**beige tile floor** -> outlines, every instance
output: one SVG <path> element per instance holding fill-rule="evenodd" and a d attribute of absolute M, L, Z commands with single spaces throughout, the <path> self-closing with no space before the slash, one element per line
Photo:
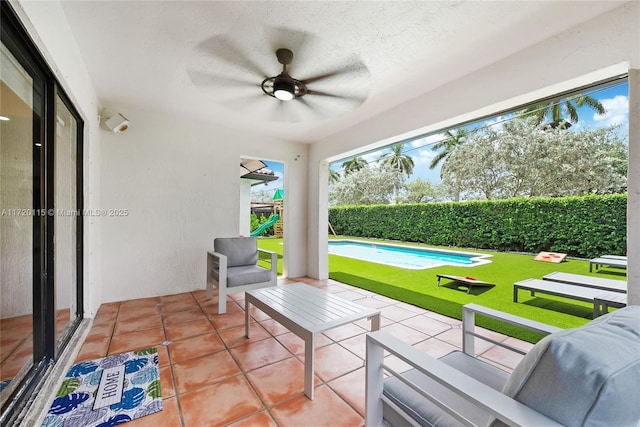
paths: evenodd
<path fill-rule="evenodd" d="M 312 402 L 303 395 L 304 348 L 303 341 L 263 313 L 252 307 L 251 339 L 244 337 L 244 293 L 229 296 L 227 314 L 217 314 L 217 297 L 207 301 L 204 289 L 188 293 L 105 304 L 100 307 L 92 328 L 82 347 L 77 361 L 103 357 L 107 355 L 154 346 L 158 346 L 164 411 L 129 422 L 130 427 L 278 426 L 362 426 L 364 422 L 364 341 L 370 322 L 363 320 L 328 331 L 317 339 L 315 375 L 315 398 Z M 381 328 L 436 358 L 461 347 L 460 321 L 332 280 L 322 281 L 302 278 L 298 280 L 280 280 L 282 285 L 294 282 L 304 282 L 361 304 L 382 309 Z M 478 341 L 476 348 L 480 357 L 509 371 L 519 362 L 519 356 L 499 351 L 495 346 Z M 526 349 L 531 345 L 494 332 L 482 331 L 496 340 L 507 340 Z"/>

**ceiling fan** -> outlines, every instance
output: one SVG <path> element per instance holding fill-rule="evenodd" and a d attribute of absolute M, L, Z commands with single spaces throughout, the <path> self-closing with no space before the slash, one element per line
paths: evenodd
<path fill-rule="evenodd" d="M 188 71 L 191 82 L 199 86 L 211 84 L 225 90 L 224 94 L 236 93 L 230 98 L 218 97 L 217 102 L 235 110 L 254 111 L 266 120 L 285 121 L 293 122 L 320 119 L 341 114 L 355 108 L 369 96 L 369 70 L 357 55 L 342 55 L 338 52 L 333 52 L 311 35 L 303 32 L 281 28 L 268 34 L 268 40 L 282 69 L 279 74 L 274 75 L 262 69 L 273 67 L 264 61 L 270 55 L 264 49 L 264 41 L 258 44 L 246 39 L 238 43 L 225 35 L 214 36 L 197 46 L 212 57 L 225 62 L 237 70 L 231 78 L 231 70 L 215 75 L 194 70 Z M 294 62 L 294 50 L 304 51 Z M 312 69 L 319 70 L 313 75 Z"/>
<path fill-rule="evenodd" d="M 325 92 L 308 89 L 307 84 L 334 76 L 347 70 L 337 70 L 303 80 L 298 80 L 292 77 L 287 70 L 287 66 L 291 64 L 293 59 L 293 52 L 285 48 L 281 48 L 276 51 L 276 56 L 279 63 L 283 65 L 283 69 L 281 73 L 276 76 L 268 77 L 262 81 L 261 86 L 264 93 L 277 99 L 283 101 L 288 101 L 308 95 L 319 95 L 333 97 L 345 98 L 344 96 L 332 94 Z M 350 97 L 355 100 L 359 100 L 361 98 L 355 97 Z"/>

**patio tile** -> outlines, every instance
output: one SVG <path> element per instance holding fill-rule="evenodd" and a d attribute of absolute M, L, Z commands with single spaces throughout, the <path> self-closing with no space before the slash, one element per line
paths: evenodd
<path fill-rule="evenodd" d="M 203 319 L 206 320 L 206 315 L 199 306 L 197 306 L 188 310 L 170 313 L 164 314 L 163 319 L 164 324 L 170 326 L 194 321 Z"/>
<path fill-rule="evenodd" d="M 151 297 L 149 298 L 143 298 L 131 300 L 127 300 L 120 302 L 119 311 L 129 311 L 142 310 L 152 308 L 157 308 L 158 303 L 160 303 L 160 297 Z"/>
<path fill-rule="evenodd" d="M 217 331 L 222 339 L 227 346 L 227 347 L 232 348 L 245 343 L 259 341 L 270 337 L 270 334 L 258 323 L 254 321 L 250 321 L 250 337 L 246 338 L 245 324 Z"/>
<path fill-rule="evenodd" d="M 263 406 L 246 380 L 242 375 L 238 375 L 220 382 L 180 396 L 179 397 L 185 427 L 217 426 L 226 424 L 235 420 L 239 420 L 262 409 Z"/>
<path fill-rule="evenodd" d="M 453 351 L 460 350 L 462 349 L 453 345 L 447 342 L 440 340 L 436 338 L 431 338 L 421 342 L 414 345 L 415 348 L 430 356 L 435 358 L 439 358 Z"/>
<path fill-rule="evenodd" d="M 231 353 L 238 362 L 241 368 L 245 371 L 249 371 L 293 356 L 287 349 L 274 338 L 269 338 L 255 342 L 249 342 L 230 349 Z"/>
<path fill-rule="evenodd" d="M 162 320 L 159 314 L 156 315 L 140 317 L 126 321 L 120 321 L 116 322 L 115 327 L 113 334 L 118 335 L 125 333 L 135 332 L 146 329 L 151 329 L 162 328 Z"/>
<path fill-rule="evenodd" d="M 489 349 L 481 354 L 479 358 L 486 360 L 490 360 L 500 365 L 505 369 L 504 367 L 508 368 L 510 373 L 518 364 L 522 360 L 524 356 L 512 351 L 499 346 L 494 345 Z"/>
<path fill-rule="evenodd" d="M 415 329 L 404 325 L 400 323 L 396 323 L 391 325 L 383 327 L 382 330 L 405 342 L 411 344 L 415 344 L 428 338 L 430 336 Z"/>
<path fill-rule="evenodd" d="M 277 425 L 273 419 L 266 410 L 255 414 L 241 420 L 228 425 L 228 427 L 277 427 Z"/>
<path fill-rule="evenodd" d="M 173 370 L 178 393 L 182 394 L 219 381 L 242 373 L 228 351 L 226 350 L 182 362 L 174 363 Z"/>
<path fill-rule="evenodd" d="M 83 344 L 79 353 L 76 358 L 76 362 L 95 359 L 105 357 L 107 353 L 111 338 L 109 333 L 109 336 L 101 337 L 97 337 L 87 338 Z"/>
<path fill-rule="evenodd" d="M 406 326 L 408 326 L 421 332 L 429 335 L 434 336 L 447 330 L 451 329 L 451 325 L 447 323 L 441 322 L 423 314 L 404 320 L 400 323 Z"/>
<path fill-rule="evenodd" d="M 174 341 L 180 340 L 195 336 L 207 334 L 213 332 L 214 330 L 209 321 L 205 319 L 199 319 L 187 323 L 183 323 L 175 325 L 165 325 L 165 328 L 167 339 Z"/>
<path fill-rule="evenodd" d="M 170 364 L 169 353 L 168 349 L 166 345 L 160 345 L 156 346 L 158 357 L 159 365 L 160 367 L 167 366 Z"/>
<path fill-rule="evenodd" d="M 322 426 L 361 427 L 364 422 L 363 418 L 334 392 L 328 386 L 320 386 L 315 389 L 315 400 L 311 401 L 304 395 L 299 396 L 275 406 L 271 411 L 279 425 L 286 426 L 305 426 L 309 425 Z"/>
<path fill-rule="evenodd" d="M 335 343 L 330 345 L 320 348 L 315 351 L 315 373 L 324 381 L 329 381 L 361 367 L 364 365 L 364 361 L 360 358 L 338 344 Z"/>
<path fill-rule="evenodd" d="M 368 297 L 364 294 L 353 290 L 341 290 L 343 291 L 333 293 L 337 296 L 344 299 L 356 302 L 357 303 L 361 300 Z"/>
<path fill-rule="evenodd" d="M 441 322 L 456 326 L 463 324 L 460 320 L 448 317 L 431 311 L 426 311 L 425 315 Z"/>
<path fill-rule="evenodd" d="M 281 335 L 290 332 L 289 330 L 274 319 L 267 319 L 269 320 L 264 320 L 259 323 L 268 331 L 268 332 L 274 336 Z"/>
<path fill-rule="evenodd" d="M 272 406 L 296 395 L 302 395 L 304 392 L 304 364 L 294 357 L 292 357 L 254 370 L 248 373 L 247 376 L 256 389 L 259 395 L 267 406 Z M 314 376 L 314 384 L 319 384 L 320 380 Z"/>
<path fill-rule="evenodd" d="M 459 328 L 452 328 L 442 333 L 437 335 L 437 338 L 461 349 L 462 347 L 462 330 Z M 475 351 L 476 355 L 481 354 L 490 348 L 493 344 L 476 338 L 475 343 Z"/>
<path fill-rule="evenodd" d="M 283 345 L 292 353 L 296 355 L 304 354 L 305 348 L 304 340 L 291 332 L 277 336 L 276 339 Z M 320 348 L 328 345 L 333 343 L 333 341 L 327 337 L 322 334 L 316 336 L 315 348 L 316 352 Z"/>
<path fill-rule="evenodd" d="M 345 325 L 325 331 L 323 334 L 329 338 L 335 341 L 339 341 L 343 339 L 349 338 L 366 332 L 368 331 L 358 326 L 353 323 L 350 323 Z"/>
<path fill-rule="evenodd" d="M 381 315 L 384 317 L 397 322 L 416 316 L 417 314 L 414 312 L 401 307 L 393 306 L 388 306 L 381 309 Z"/>
<path fill-rule="evenodd" d="M 170 366 L 165 366 L 159 368 L 161 383 L 161 388 L 162 398 L 165 399 L 169 397 L 175 396 L 175 388 L 173 378 L 172 370 Z"/>
<path fill-rule="evenodd" d="M 160 316 L 160 312 L 159 308 L 154 306 L 155 307 L 145 307 L 139 308 L 133 307 L 129 308 L 121 307 L 118 313 L 117 318 L 117 322 L 127 322 L 136 319 L 143 319 L 148 317 L 159 318 Z"/>
<path fill-rule="evenodd" d="M 362 334 L 340 341 L 338 344 L 350 351 L 357 356 L 364 360 L 366 357 L 366 334 Z"/>
<path fill-rule="evenodd" d="M 211 316 L 209 317 L 214 327 L 218 330 L 229 328 L 245 324 L 245 314 L 243 310 L 230 312 L 228 309 L 228 312 L 224 314 Z"/>
<path fill-rule="evenodd" d="M 187 311 L 199 307 L 199 305 L 195 299 L 191 298 L 190 299 L 181 301 L 169 302 L 163 302 L 161 306 L 161 310 L 165 315 L 178 312 Z"/>
<path fill-rule="evenodd" d="M 225 349 L 224 344 L 215 332 L 193 337 L 182 340 L 172 342 L 168 347 L 172 363 L 180 362 L 199 357 L 208 354 L 217 352 Z"/>
<path fill-rule="evenodd" d="M 109 346 L 108 354 L 116 354 L 156 346 L 165 341 L 165 336 L 163 328 L 157 328 L 155 329 L 146 329 L 146 330 L 113 336 Z"/>
<path fill-rule="evenodd" d="M 365 382 L 366 372 L 364 367 L 329 382 L 328 385 L 342 398 L 350 405 L 357 410 L 360 415 L 364 416 L 365 412 Z"/>

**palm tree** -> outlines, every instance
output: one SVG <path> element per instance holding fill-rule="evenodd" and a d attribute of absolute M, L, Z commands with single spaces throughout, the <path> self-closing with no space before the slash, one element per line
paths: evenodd
<path fill-rule="evenodd" d="M 462 144 L 466 141 L 467 133 L 468 133 L 466 128 L 458 128 L 453 131 L 447 130 L 445 134 L 447 138 L 436 143 L 431 148 L 432 151 L 440 151 L 433 159 L 429 166 L 430 169 L 435 169 L 439 164 L 444 162 L 454 150 L 458 146 Z"/>
<path fill-rule="evenodd" d="M 368 167 L 368 162 L 361 157 L 354 157 L 353 159 L 343 162 L 342 167 L 344 171 L 345 175 L 362 169 Z"/>
<path fill-rule="evenodd" d="M 413 173 L 414 163 L 412 157 L 403 153 L 402 150 L 404 144 L 397 144 L 391 147 L 392 152 L 384 154 L 379 157 L 379 160 L 382 160 L 382 165 L 388 166 L 396 170 L 400 173 L 404 173 L 408 177 Z"/>
<path fill-rule="evenodd" d="M 340 180 L 341 176 L 339 172 L 335 170 L 331 169 L 329 169 L 329 184 L 332 184 L 337 182 Z"/>
<path fill-rule="evenodd" d="M 582 94 L 578 94 L 567 98 L 562 98 L 555 100 L 546 101 L 532 106 L 524 110 L 524 117 L 535 117 L 537 126 L 538 125 L 546 122 L 548 127 L 554 128 L 559 127 L 569 128 L 573 122 L 573 124 L 577 123 L 579 119 L 577 109 L 584 106 L 589 107 L 601 115 L 606 113 L 604 106 L 596 99 L 588 95 Z M 564 118 L 568 118 L 569 122 Z"/>

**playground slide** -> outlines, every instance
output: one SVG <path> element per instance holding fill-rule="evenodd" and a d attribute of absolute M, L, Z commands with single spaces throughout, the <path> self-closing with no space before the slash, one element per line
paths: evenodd
<path fill-rule="evenodd" d="M 279 215 L 273 215 L 270 220 L 260 226 L 250 233 L 250 236 L 257 236 L 261 234 L 264 230 L 276 223 L 279 219 Z"/>

